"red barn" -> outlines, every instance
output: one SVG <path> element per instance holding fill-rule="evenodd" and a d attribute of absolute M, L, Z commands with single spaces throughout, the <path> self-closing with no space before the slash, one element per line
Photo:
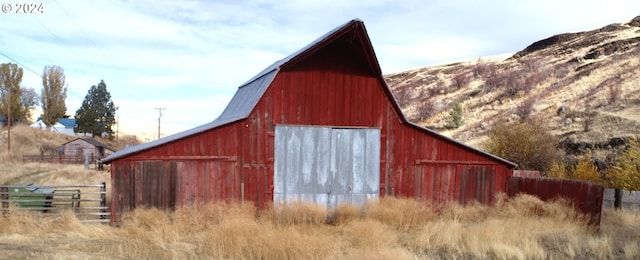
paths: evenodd
<path fill-rule="evenodd" d="M 456 201 L 464 204 L 471 201 L 492 203 L 494 193 L 505 192 L 507 180 L 516 164 L 468 146 L 408 121 L 404 116 L 385 82 L 371 43 L 362 20 L 352 20 L 328 33 L 300 50 L 268 67 L 240 87 L 222 114 L 212 122 L 162 139 L 124 149 L 106 158 L 103 162 L 111 164 L 112 192 L 112 220 L 117 220 L 122 212 L 143 205 L 169 208 L 182 205 L 222 200 L 251 200 L 259 207 L 265 207 L 268 203 L 295 200 L 313 201 L 331 207 L 344 202 L 363 203 L 366 199 L 389 195 L 409 197 L 432 202 Z"/>

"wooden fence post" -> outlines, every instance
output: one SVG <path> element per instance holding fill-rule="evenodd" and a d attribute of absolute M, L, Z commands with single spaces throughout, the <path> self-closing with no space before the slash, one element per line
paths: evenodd
<path fill-rule="evenodd" d="M 621 209 L 622 207 L 622 189 L 618 188 L 617 187 L 614 191 L 614 209 L 617 210 Z"/>
<path fill-rule="evenodd" d="M 107 212 L 106 207 L 106 186 L 105 182 L 101 182 L 100 185 L 101 185 L 100 190 L 100 201 L 101 213 L 103 213 L 100 217 L 101 219 L 105 219 L 106 217 L 105 213 Z"/>
<path fill-rule="evenodd" d="M 9 206 L 9 201 L 8 203 L 9 197 L 9 193 L 8 195 L 9 190 L 8 187 L 0 187 L 0 193 L 1 193 L 0 197 L 3 201 L 2 204 L 2 208 L 6 210 Z M 3 213 L 4 216 L 6 216 L 7 212 L 8 211 L 4 210 Z"/>

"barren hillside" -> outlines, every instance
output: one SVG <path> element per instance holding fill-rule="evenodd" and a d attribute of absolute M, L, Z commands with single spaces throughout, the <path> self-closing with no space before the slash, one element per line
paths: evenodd
<path fill-rule="evenodd" d="M 548 124 L 553 133 L 560 137 L 560 146 L 571 157 L 589 153 L 595 155 L 598 160 L 607 163 L 623 148 L 627 138 L 640 135 L 640 54 L 640 15 L 629 22 L 608 25 L 591 31 L 560 34 L 539 41 L 514 54 L 503 57 L 480 58 L 468 61 L 428 67 L 387 75 L 386 80 L 408 119 L 481 149 L 487 133 L 498 119 L 511 121 L 533 116 L 542 117 Z M 449 112 L 456 102 L 463 107 L 463 125 L 456 129 L 447 128 L 450 121 Z"/>

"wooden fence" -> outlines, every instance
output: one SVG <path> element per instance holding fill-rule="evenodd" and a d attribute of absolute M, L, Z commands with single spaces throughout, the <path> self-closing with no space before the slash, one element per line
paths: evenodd
<path fill-rule="evenodd" d="M 93 222 L 101 222 L 108 223 L 110 220 L 110 211 L 107 205 L 107 199 L 106 184 L 103 182 L 97 185 L 71 185 L 49 186 L 19 185 L 0 185 L 0 202 L 2 205 L 1 210 L 5 216 L 10 210 L 22 210 L 27 211 L 33 216 L 58 216 L 62 215 L 63 211 L 69 210 L 74 213 L 79 220 L 86 223 Z"/>
<path fill-rule="evenodd" d="M 37 155 L 23 155 L 23 162 L 46 162 L 50 163 L 71 164 L 83 164 L 85 161 L 85 157 L 81 155 L 78 156 L 74 155 L 61 155 L 39 154 Z M 90 156 L 89 161 L 90 164 L 95 164 L 98 158 L 94 157 L 95 156 Z"/>
<path fill-rule="evenodd" d="M 514 170 L 513 172 L 513 176 L 516 177 L 538 178 L 542 178 L 542 176 L 540 172 L 539 171 L 531 170 Z"/>
<path fill-rule="evenodd" d="M 622 209 L 631 211 L 640 212 L 640 191 L 634 191 L 622 190 L 621 197 L 621 205 Z M 605 189 L 604 193 L 603 202 L 603 209 L 610 208 L 614 208 L 615 194 L 615 189 Z"/>
<path fill-rule="evenodd" d="M 567 199 L 572 202 L 575 207 L 580 211 L 590 217 L 590 224 L 599 227 L 600 223 L 604 188 L 591 182 L 583 181 L 561 179 L 541 178 L 510 177 L 507 182 L 507 195 L 511 197 L 521 193 L 533 195 L 544 201 L 552 200 L 561 197 Z"/>

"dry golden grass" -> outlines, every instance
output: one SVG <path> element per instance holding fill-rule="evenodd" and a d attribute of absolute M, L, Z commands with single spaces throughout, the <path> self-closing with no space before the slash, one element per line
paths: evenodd
<path fill-rule="evenodd" d="M 9 163 L 0 163 L 0 184 L 35 183 L 41 185 L 58 185 L 81 184 L 97 184 L 101 182 L 105 182 L 109 183 L 111 174 L 107 171 L 100 171 L 93 169 L 85 170 L 83 165 L 71 164 L 35 163 L 27 163 L 11 162 Z"/>
<path fill-rule="evenodd" d="M 9 152 L 7 148 L 8 133 L 7 128 L 0 128 L 0 144 L 4 145 L 0 151 L 0 162 L 22 162 L 22 155 L 39 154 L 42 147 L 49 148 L 54 148 L 59 146 L 78 137 L 71 136 L 38 129 L 31 128 L 25 125 L 19 125 L 11 128 L 11 149 Z"/>
<path fill-rule="evenodd" d="M 264 211 L 258 211 L 250 204 L 215 204 L 197 205 L 168 211 L 151 208 L 142 208 L 126 213 L 118 227 L 102 224 L 83 224 L 69 211 L 58 217 L 39 217 L 27 215 L 18 210 L 12 210 L 0 217 L 0 254 L 1 258 L 70 259 L 577 259 L 640 259 L 640 213 L 607 210 L 603 212 L 601 229 L 597 231 L 586 225 L 586 221 L 564 202 L 545 203 L 531 196 L 521 196 L 511 199 L 501 197 L 493 207 L 475 204 L 464 207 L 456 204 L 446 205 L 435 211 L 424 202 L 390 197 L 367 203 L 363 208 L 345 204 L 329 211 L 316 205 L 305 203 L 294 203 L 287 205 L 275 205 Z M 66 165 L 31 163 L 20 163 L 21 153 L 36 153 L 42 144 L 58 145 L 70 140 L 55 134 L 16 127 L 12 134 L 13 142 L 11 154 L 0 149 L 0 183 L 8 184 L 33 182 L 40 185 L 93 184 L 105 181 L 109 187 L 110 178 L 107 171 L 84 170 L 82 165 Z"/>
<path fill-rule="evenodd" d="M 48 152 L 59 147 L 63 144 L 78 138 L 85 138 L 88 136 L 74 136 L 32 128 L 26 125 L 18 125 L 11 128 L 11 151 L 7 149 L 8 132 L 6 127 L 0 127 L 0 143 L 3 147 L 0 147 L 0 162 L 14 162 L 12 163 L 22 162 L 22 155 L 35 155 L 40 154 L 42 148 Z M 136 137 L 127 135 L 119 138 L 119 140 L 110 140 L 98 137 L 93 138 L 115 149 L 121 149 L 127 145 L 135 145 L 141 143 Z"/>
<path fill-rule="evenodd" d="M 604 211 L 601 231 L 596 232 L 585 224 L 585 220 L 564 202 L 545 203 L 531 196 L 522 196 L 509 200 L 501 196 L 494 207 L 473 204 L 465 207 L 455 204 L 443 206 L 436 211 L 424 202 L 390 197 L 367 203 L 363 208 L 345 204 L 329 211 L 317 205 L 305 203 L 294 203 L 287 205 L 275 205 L 264 211 L 258 211 L 250 204 L 206 204 L 166 211 L 152 208 L 138 209 L 125 215 L 118 227 L 101 224 L 83 224 L 70 212 L 58 217 L 34 217 L 15 210 L 0 218 L 0 254 L 7 258 L 90 259 L 380 259 L 565 259 L 569 258 L 628 259 L 640 258 L 640 214 L 622 211 Z M 32 163 L 0 162 L 0 183 L 35 182 L 42 185 L 93 184 L 103 181 L 109 184 L 109 173 L 105 171 L 84 170 L 82 165 L 65 165 Z"/>
<path fill-rule="evenodd" d="M 587 226 L 582 218 L 564 202 L 545 203 L 532 196 L 521 196 L 510 200 L 502 199 L 493 207 L 474 205 L 464 207 L 453 204 L 434 212 L 424 204 L 412 200 L 391 198 L 369 203 L 364 207 L 344 206 L 329 212 L 315 205 L 303 203 L 276 207 L 260 212 L 248 204 L 210 204 L 167 211 L 150 208 L 135 210 L 126 214 L 119 227 L 100 224 L 82 224 L 70 213 L 58 218 L 34 218 L 13 210 L 6 217 L 0 218 L 0 253 L 7 257 L 65 259 L 85 258 L 160 259 L 576 259 L 636 259 L 640 257 L 640 215 L 633 212 L 604 210 L 601 231 L 595 231 Z"/>

